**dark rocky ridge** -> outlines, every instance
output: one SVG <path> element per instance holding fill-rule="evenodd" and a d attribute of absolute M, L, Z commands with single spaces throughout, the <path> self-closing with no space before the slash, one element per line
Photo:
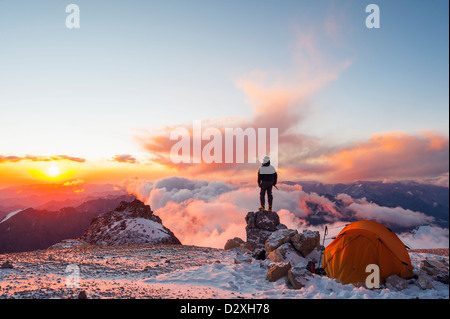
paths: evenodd
<path fill-rule="evenodd" d="M 158 216 L 154 215 L 149 205 L 146 205 L 138 199 L 131 202 L 123 202 L 115 209 L 109 212 L 104 213 L 93 219 L 88 229 L 86 229 L 80 239 L 90 244 L 95 245 L 107 246 L 124 245 L 159 244 L 181 244 L 177 237 L 167 228 L 163 225 L 161 220 Z"/>

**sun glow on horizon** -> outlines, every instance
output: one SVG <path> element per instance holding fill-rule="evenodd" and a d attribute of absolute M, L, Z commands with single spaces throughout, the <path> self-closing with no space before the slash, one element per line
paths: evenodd
<path fill-rule="evenodd" d="M 48 176 L 53 178 L 58 177 L 61 173 L 60 169 L 56 164 L 55 162 L 52 162 L 51 166 L 47 169 L 47 172 L 46 172 Z"/>
<path fill-rule="evenodd" d="M 25 169 L 32 178 L 44 181 L 57 182 L 66 180 L 75 176 L 78 172 L 77 165 L 73 163 L 69 163 L 65 161 L 53 161 L 49 162 L 40 162 L 24 163 Z"/>

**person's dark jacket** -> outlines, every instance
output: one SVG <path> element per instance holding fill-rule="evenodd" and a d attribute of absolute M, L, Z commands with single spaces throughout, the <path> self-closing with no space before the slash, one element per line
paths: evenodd
<path fill-rule="evenodd" d="M 271 164 L 270 166 L 270 161 L 268 161 L 268 162 L 264 164 L 259 168 L 258 173 L 258 185 L 260 188 L 262 184 L 269 185 L 273 186 L 277 184 L 277 173 L 275 169 Z"/>

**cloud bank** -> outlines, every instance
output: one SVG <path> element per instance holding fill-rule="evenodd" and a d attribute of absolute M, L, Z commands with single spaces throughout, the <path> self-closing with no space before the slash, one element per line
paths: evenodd
<path fill-rule="evenodd" d="M 246 239 L 245 228 L 245 216 L 248 211 L 253 211 L 259 206 L 259 188 L 252 185 L 236 185 L 219 181 L 211 181 L 197 180 L 175 177 L 171 177 L 151 182 L 134 178 L 124 181 L 121 186 L 151 206 L 156 215 L 160 216 L 167 227 L 173 231 L 183 244 L 223 248 L 226 240 L 237 236 Z M 281 184 L 275 194 L 275 205 L 282 223 L 289 227 L 301 230 L 306 227 L 322 231 L 325 225 L 332 227 L 342 227 L 347 223 L 355 220 L 368 219 L 380 222 L 389 227 L 400 229 L 412 229 L 423 226 L 429 226 L 432 230 L 440 228 L 433 226 L 434 218 L 421 213 L 397 207 L 393 208 L 380 206 L 363 199 L 355 199 L 345 194 L 340 194 L 333 199 L 313 193 L 305 193 L 300 185 L 287 185 Z M 420 241 L 422 246 L 445 243 L 441 236 L 448 236 L 448 229 L 434 233 L 430 231 L 426 237 L 423 231 L 410 238 L 416 248 Z"/>
<path fill-rule="evenodd" d="M 25 161 L 30 161 L 37 162 L 44 161 L 42 162 L 54 161 L 58 161 L 65 160 L 83 163 L 87 161 L 83 158 L 65 155 L 42 156 L 24 155 L 26 156 L 6 156 L 0 155 L 0 163 L 16 162 Z"/>
<path fill-rule="evenodd" d="M 424 132 L 412 135 L 402 132 L 380 134 L 373 136 L 367 141 L 357 143 L 347 148 L 340 149 L 336 152 L 322 157 L 323 164 L 321 172 L 327 174 L 335 181 L 370 180 L 388 178 L 392 179 L 421 178 L 429 176 L 439 176 L 448 173 L 449 163 L 449 137 L 433 132 Z"/>

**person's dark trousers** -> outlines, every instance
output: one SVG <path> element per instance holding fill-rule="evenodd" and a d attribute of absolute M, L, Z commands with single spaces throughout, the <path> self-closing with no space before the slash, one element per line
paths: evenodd
<path fill-rule="evenodd" d="M 272 206 L 273 199 L 272 192 L 273 183 L 271 182 L 267 182 L 263 181 L 261 184 L 260 188 L 260 200 L 261 206 L 265 206 L 265 195 L 267 191 L 268 202 L 269 206 Z"/>

